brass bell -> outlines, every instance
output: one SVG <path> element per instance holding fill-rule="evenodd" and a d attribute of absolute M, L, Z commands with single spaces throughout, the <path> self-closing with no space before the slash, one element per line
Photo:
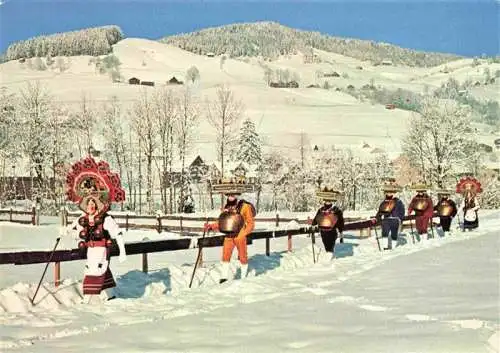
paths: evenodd
<path fill-rule="evenodd" d="M 244 224 L 243 217 L 238 213 L 225 211 L 220 214 L 218 221 L 219 229 L 220 233 L 229 234 L 236 234 L 240 231 Z"/>
<path fill-rule="evenodd" d="M 337 217 L 332 213 L 320 213 L 317 220 L 319 228 L 327 230 L 332 230 L 337 222 Z"/>
<path fill-rule="evenodd" d="M 446 217 L 450 216 L 452 212 L 452 208 L 450 204 L 446 203 L 442 203 L 439 208 L 438 212 L 440 216 Z"/>

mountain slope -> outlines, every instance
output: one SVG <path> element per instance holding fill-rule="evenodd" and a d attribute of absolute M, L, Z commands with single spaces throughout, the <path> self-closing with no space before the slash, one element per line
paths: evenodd
<path fill-rule="evenodd" d="M 204 29 L 196 32 L 165 37 L 161 41 L 198 54 L 206 54 L 211 52 L 217 55 L 225 54 L 232 57 L 249 56 L 261 56 L 274 58 L 280 55 L 294 54 L 298 52 L 310 53 L 312 48 L 319 49 L 375 63 L 380 63 L 386 60 L 391 60 L 394 64 L 421 67 L 435 66 L 461 58 L 457 55 L 415 51 L 384 43 L 377 43 L 372 41 L 334 37 L 316 32 L 293 29 L 274 22 L 256 22 L 254 23 L 242 23 Z"/>

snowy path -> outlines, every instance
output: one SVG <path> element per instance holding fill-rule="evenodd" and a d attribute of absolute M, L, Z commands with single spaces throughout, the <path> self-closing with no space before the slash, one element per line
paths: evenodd
<path fill-rule="evenodd" d="M 90 308 L 78 304 L 46 312 L 2 313 L 2 342 L 16 352 L 88 352 L 91 346 L 94 352 L 269 352 L 435 352 L 491 352 L 486 347 L 488 340 L 494 345 L 492 334 L 499 330 L 499 221 L 491 217 L 484 224 L 480 232 L 434 240 L 414 245 L 408 244 L 392 252 L 378 253 L 370 242 L 353 248 L 348 244 L 343 246 L 345 256 L 354 251 L 354 256 L 346 256 L 331 262 L 327 256 L 322 256 L 318 264 L 312 266 L 310 246 L 290 254 L 277 254 L 267 261 L 277 261 L 281 266 L 265 274 L 221 286 L 208 283 L 197 289 L 181 291 L 172 295 L 164 295 L 165 286 L 160 281 L 152 282 L 139 299 L 120 299 Z M 207 269 L 204 275 L 217 277 L 217 269 Z M 171 277 L 188 278 L 185 274 L 175 274 Z M 170 271 L 180 270 L 174 266 Z"/>

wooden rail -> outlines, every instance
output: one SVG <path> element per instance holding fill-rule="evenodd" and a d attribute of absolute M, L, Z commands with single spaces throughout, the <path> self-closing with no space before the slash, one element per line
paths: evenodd
<path fill-rule="evenodd" d="M 3 214 L 7 214 L 10 216 L 9 217 L 8 221 L 11 222 L 15 223 L 26 224 L 39 225 L 39 215 L 36 211 L 36 208 L 34 207 L 33 206 L 31 211 L 25 211 L 13 210 L 12 208 L 7 210 L 0 210 L 0 215 Z M 14 215 L 21 215 L 25 216 L 26 215 L 30 216 L 30 220 L 22 219 L 14 219 Z"/>
<path fill-rule="evenodd" d="M 131 255 L 142 254 L 142 271 L 147 273 L 148 269 L 148 261 L 147 254 L 157 252 L 184 250 L 197 247 L 201 248 L 222 246 L 224 241 L 225 235 L 217 235 L 205 237 L 188 237 L 180 239 L 148 241 L 148 240 L 126 243 L 125 248 L 127 255 Z M 0 253 L 0 264 L 26 265 L 31 264 L 46 263 L 50 261 L 55 263 L 54 271 L 55 285 L 58 286 L 61 282 L 60 275 L 61 271 L 60 266 L 60 262 L 82 260 L 86 259 L 86 253 L 85 249 L 56 250 L 51 258 L 52 251 L 28 251 L 22 252 Z M 292 238 L 294 235 L 307 234 L 312 234 L 314 243 L 313 229 L 309 224 L 295 229 L 286 230 L 280 229 L 269 231 L 256 231 L 251 233 L 247 239 L 247 244 L 252 244 L 254 240 L 261 239 L 265 239 L 266 243 L 266 256 L 270 255 L 270 238 L 287 237 L 287 250 L 292 252 Z M 372 228 L 380 225 L 380 222 L 373 222 L 372 219 L 346 223 L 344 229 L 345 231 L 354 230 L 368 230 L 369 235 Z M 119 256 L 119 248 L 114 238 L 112 241 L 110 256 Z M 410 222 L 417 217 L 413 215 L 404 217 L 404 221 Z M 410 225 L 403 222 L 404 229 Z M 206 221 L 208 218 L 200 219 Z"/>

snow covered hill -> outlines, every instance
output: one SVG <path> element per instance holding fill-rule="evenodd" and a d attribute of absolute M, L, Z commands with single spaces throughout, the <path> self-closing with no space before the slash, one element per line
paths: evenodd
<path fill-rule="evenodd" d="M 5 352 L 182 352 L 390 352 L 463 353 L 498 352 L 500 333 L 499 289 L 500 211 L 482 214 L 480 230 L 470 233 L 457 232 L 452 236 L 412 244 L 410 237 L 404 236 L 400 246 L 391 252 L 380 253 L 373 238 L 363 239 L 348 233 L 346 243 L 337 245 L 338 258 L 332 260 L 318 245 L 315 250 L 320 260 L 313 264 L 310 240 L 306 236 L 294 238 L 294 253 L 276 252 L 269 257 L 263 255 L 264 244 L 257 242 L 249 246 L 251 277 L 218 285 L 220 249 L 209 249 L 204 254 L 205 265 L 197 274 L 193 289 L 187 289 L 196 251 L 163 253 L 152 256 L 153 270 L 147 275 L 137 271 L 140 257 L 132 257 L 124 264 L 112 263 L 112 268 L 118 277 L 119 298 L 105 303 L 97 302 L 89 306 L 78 304 L 81 292 L 79 279 L 82 263 L 63 264 L 63 278 L 71 277 L 56 291 L 48 282 L 38 295 L 36 307 L 31 307 L 28 300 L 42 271 L 42 266 L 1 266 L 2 279 L 7 270 L 17 274 L 19 283 L 2 287 L 0 294 L 0 344 Z M 271 242 L 274 250 L 286 249 L 283 239 Z M 27 235 L 25 226 L 17 226 L 20 238 Z M 238 278 L 237 268 L 234 263 L 233 270 Z"/>
<path fill-rule="evenodd" d="M 431 68 L 416 68 L 397 66 L 373 65 L 367 62 L 320 50 L 316 51 L 322 62 L 305 64 L 301 54 L 285 56 L 269 63 L 252 57 L 247 60 L 227 59 L 221 68 L 220 58 L 193 54 L 171 45 L 139 38 L 126 38 L 113 46 L 113 54 L 122 62 L 120 69 L 124 82 L 113 84 L 108 76 L 97 73 L 90 56 L 75 56 L 67 59 L 67 70 L 62 72 L 54 67 L 40 72 L 35 70 L 26 63 L 11 61 L 0 65 L 1 85 L 8 88 L 7 92 L 16 93 L 30 82 L 40 81 L 48 90 L 56 102 L 77 109 L 84 94 L 98 106 L 115 95 L 126 111 L 140 95 L 143 89 L 150 90 L 165 86 L 167 81 L 173 77 L 186 82 L 186 70 L 195 65 L 200 73 L 200 79 L 196 86 L 196 93 L 205 100 L 215 96 L 215 87 L 220 84 L 228 85 L 245 107 L 245 118 L 250 118 L 256 123 L 257 131 L 263 138 L 266 149 L 276 149 L 295 157 L 300 132 L 306 132 L 314 145 L 332 145 L 355 148 L 367 143 L 374 148 L 381 148 L 391 156 L 396 156 L 401 150 L 400 142 L 407 130 L 407 122 L 412 113 L 404 110 L 387 110 L 383 105 L 358 100 L 345 91 L 350 84 L 356 89 L 369 84 L 394 90 L 401 88 L 418 93 L 435 89 L 450 78 L 456 78 L 461 84 L 466 80 L 481 81 L 487 68 L 492 75 L 500 68 L 500 64 L 483 62 L 477 67 L 472 67 L 472 59 L 457 60 L 449 64 L 445 73 L 445 65 Z M 215 159 L 214 130 L 203 117 L 198 127 L 193 154 L 199 153 L 209 159 Z M 266 67 L 273 70 L 288 69 L 300 77 L 300 89 L 287 88 L 278 89 L 268 87 L 264 79 Z M 478 97 L 497 99 L 491 95 L 498 90 L 499 80 L 492 85 L 473 88 Z M 128 84 L 128 80 L 134 77 L 146 81 L 155 81 L 155 88 Z M 326 80 L 331 89 L 305 88 L 312 84 L 318 84 L 321 88 Z M 318 77 L 318 73 L 338 73 L 339 77 Z M 182 86 L 169 86 L 180 90 Z"/>

